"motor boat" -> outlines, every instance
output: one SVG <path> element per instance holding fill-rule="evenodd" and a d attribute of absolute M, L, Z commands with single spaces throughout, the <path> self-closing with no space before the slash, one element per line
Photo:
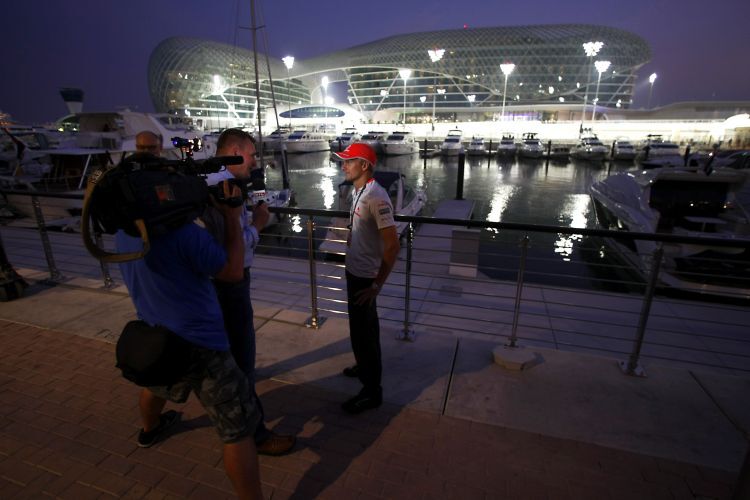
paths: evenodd
<path fill-rule="evenodd" d="M 471 141 L 467 150 L 467 154 L 471 156 L 486 156 L 487 152 L 486 146 L 483 137 L 472 137 Z"/>
<path fill-rule="evenodd" d="M 676 143 L 664 140 L 662 136 L 657 134 L 649 134 L 641 149 L 636 156 L 636 160 L 645 168 L 684 166 L 685 162 L 684 158 L 681 156 L 679 147 Z"/>
<path fill-rule="evenodd" d="M 281 151 L 282 147 L 284 143 L 291 133 L 291 129 L 288 127 L 279 127 L 271 133 L 263 138 L 263 145 L 264 151 Z"/>
<path fill-rule="evenodd" d="M 522 140 L 518 146 L 517 151 L 519 157 L 528 158 L 540 158 L 543 154 L 544 148 L 540 139 L 538 138 L 536 133 L 523 133 Z"/>
<path fill-rule="evenodd" d="M 710 154 L 707 160 L 712 162 L 710 164 L 712 168 L 750 169 L 750 150 L 720 150 Z"/>
<path fill-rule="evenodd" d="M 418 152 L 419 148 L 419 145 L 412 133 L 407 131 L 395 131 L 388 135 L 381 143 L 384 155 L 388 156 L 401 155 L 410 155 Z"/>
<path fill-rule="evenodd" d="M 549 152 L 547 156 L 548 159 L 554 162 L 568 162 L 571 154 L 571 147 L 568 145 L 552 145 Z"/>
<path fill-rule="evenodd" d="M 351 144 L 360 141 L 361 137 L 356 128 L 346 128 L 341 134 L 334 139 L 330 141 L 330 147 L 331 151 L 338 152 L 342 151 Z"/>
<path fill-rule="evenodd" d="M 748 179 L 748 171 L 725 169 L 710 171 L 700 168 L 674 167 L 615 174 L 595 183 L 590 190 L 598 226 L 603 229 L 641 233 L 715 238 L 738 243 L 737 248 L 696 243 L 663 243 L 664 254 L 658 279 L 660 285 L 688 291 L 725 296 L 750 298 L 750 289 L 746 285 L 750 276 L 750 217 L 736 197 Z M 654 252 L 660 243 L 652 241 L 607 238 L 607 244 L 623 260 L 645 277 L 649 276 Z"/>
<path fill-rule="evenodd" d="M 462 135 L 462 131 L 457 129 L 450 130 L 440 146 L 440 153 L 444 156 L 457 156 L 463 150 L 463 146 L 461 142 Z"/>
<path fill-rule="evenodd" d="M 594 161 L 600 161 L 604 160 L 609 152 L 609 148 L 601 142 L 596 135 L 592 134 L 586 136 L 582 136 L 577 144 L 571 150 L 570 155 L 574 158 L 581 160 Z"/>
<path fill-rule="evenodd" d="M 382 131 L 370 131 L 366 134 L 362 135 L 360 142 L 369 145 L 378 155 L 383 153 L 382 141 L 384 141 L 388 134 Z"/>
<path fill-rule="evenodd" d="M 629 140 L 625 139 L 616 139 L 613 144 L 612 149 L 612 159 L 618 161 L 631 161 L 636 158 L 637 152 L 633 144 Z"/>
<path fill-rule="evenodd" d="M 513 134 L 503 134 L 497 148 L 497 156 L 515 156 L 517 149 Z"/>
<path fill-rule="evenodd" d="M 330 148 L 328 137 L 322 133 L 305 130 L 294 130 L 287 138 L 284 142 L 287 152 L 291 154 L 316 152 L 323 151 L 328 151 Z"/>
<path fill-rule="evenodd" d="M 413 189 L 406 184 L 405 176 L 399 172 L 376 170 L 373 177 L 386 191 L 389 195 L 396 215 L 415 216 L 419 214 L 426 203 L 427 198 L 425 191 Z M 346 250 L 346 243 L 349 231 L 348 226 L 349 218 L 333 218 L 325 238 L 318 249 L 329 254 L 343 255 Z M 338 185 L 338 209 L 348 212 L 351 208 L 353 186 L 351 182 L 345 181 Z M 407 228 L 408 222 L 396 221 L 397 234 L 402 235 Z"/>

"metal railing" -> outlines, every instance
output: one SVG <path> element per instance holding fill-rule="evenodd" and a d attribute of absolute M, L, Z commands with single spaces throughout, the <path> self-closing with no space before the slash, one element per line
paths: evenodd
<path fill-rule="evenodd" d="M 525 346 L 597 353 L 619 359 L 625 374 L 643 375 L 643 359 L 700 366 L 730 373 L 750 373 L 750 342 L 745 332 L 750 321 L 750 279 L 747 275 L 723 277 L 746 291 L 733 298 L 714 299 L 708 296 L 665 288 L 661 279 L 664 248 L 676 243 L 709 245 L 716 248 L 737 248 L 750 253 L 747 243 L 726 240 L 512 223 L 397 216 L 397 220 L 409 223 L 399 260 L 378 299 L 381 322 L 406 341 L 435 332 L 500 339 L 510 347 Z M 347 312 L 342 255 L 324 255 L 318 248 L 334 217 L 349 217 L 346 212 L 293 208 L 271 209 L 280 218 L 276 226 L 263 234 L 253 271 L 252 299 L 294 309 L 301 307 L 300 297 L 309 296 L 309 327 L 318 329 L 329 315 L 343 317 Z M 37 239 L 30 230 L 2 227 L 3 237 L 11 263 L 20 269 L 49 270 L 49 280 L 60 282 L 71 276 L 103 279 L 105 288 L 111 288 L 119 279 L 119 272 L 101 264 L 83 250 L 80 234 L 48 231 L 44 224 L 40 199 L 56 195 L 34 195 Z M 596 254 L 598 246 L 591 245 L 591 260 L 570 261 L 535 250 L 550 245 L 550 238 L 631 242 L 636 240 L 656 242 L 652 255 L 639 255 L 642 266 L 606 260 Z M 462 250 L 462 237 L 456 229 L 472 228 L 486 231 L 478 246 L 476 238 L 467 238 Z M 443 236 L 423 236 L 418 228 L 444 226 L 446 230 Z M 102 246 L 113 248 L 113 238 L 108 235 L 96 235 Z M 707 280 L 712 276 L 690 276 L 689 270 L 681 270 L 682 279 Z M 732 257 L 728 253 L 719 264 L 726 266 Z M 450 247 L 450 242 L 458 242 L 458 249 Z M 468 259 L 476 265 L 460 264 Z"/>

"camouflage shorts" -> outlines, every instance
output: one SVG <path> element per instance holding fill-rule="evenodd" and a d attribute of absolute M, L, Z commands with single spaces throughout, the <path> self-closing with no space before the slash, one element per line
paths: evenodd
<path fill-rule="evenodd" d="M 156 396 L 178 403 L 185 403 L 191 391 L 195 393 L 208 415 L 224 443 L 233 443 L 247 436 L 252 436 L 260 420 L 260 410 L 254 405 L 246 376 L 237 366 L 230 352 L 216 351 L 195 346 L 192 363 L 188 372 L 181 381 L 171 386 L 159 386 L 147 388 Z"/>

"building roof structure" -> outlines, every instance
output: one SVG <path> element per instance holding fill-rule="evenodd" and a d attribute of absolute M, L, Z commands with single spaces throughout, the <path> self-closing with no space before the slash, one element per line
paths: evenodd
<path fill-rule="evenodd" d="M 290 70 L 279 59 L 267 57 L 274 84 L 272 88 L 263 56 L 259 60 L 261 107 L 269 107 L 274 99 L 285 107 L 324 102 L 323 75 L 331 82 L 346 81 L 349 104 L 366 115 L 385 109 L 402 107 L 409 114 L 429 113 L 435 110 L 487 109 L 507 104 L 524 105 L 592 102 L 596 94 L 599 105 L 628 108 L 631 103 L 638 69 L 651 58 L 650 47 L 641 37 L 623 30 L 598 25 L 567 24 L 442 30 L 393 36 L 303 61 L 296 61 Z M 166 39 L 154 50 L 149 63 L 149 85 L 157 111 L 190 113 L 249 120 L 255 113 L 255 76 L 252 52 L 216 42 L 179 37 Z M 603 45 L 595 57 L 588 57 L 582 44 L 599 40 Z M 608 60 L 611 64 L 601 75 L 593 68 L 596 60 Z M 506 79 L 500 68 L 501 63 L 512 63 L 516 66 Z"/>

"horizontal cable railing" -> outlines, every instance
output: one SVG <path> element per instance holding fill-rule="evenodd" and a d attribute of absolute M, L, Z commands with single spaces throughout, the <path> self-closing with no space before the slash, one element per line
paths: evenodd
<path fill-rule="evenodd" d="M 745 332 L 750 321 L 750 276 L 739 272 L 723 277 L 718 271 L 746 267 L 750 246 L 746 240 L 735 240 L 498 222 L 399 216 L 395 219 L 409 223 L 397 264 L 377 300 L 384 329 L 407 339 L 437 333 L 478 337 L 516 345 L 590 353 L 618 358 L 634 372 L 641 361 L 680 364 L 733 373 L 750 373 L 750 339 Z M 339 211 L 271 207 L 279 219 L 275 226 L 264 232 L 256 252 L 252 284 L 253 300 L 311 313 L 310 326 L 319 327 L 326 317 L 345 318 L 347 307 L 343 255 L 319 250 L 334 217 L 348 218 L 348 213 Z M 50 280 L 61 281 L 74 276 L 105 280 L 105 286 L 122 283 L 117 266 L 102 266 L 84 251 L 80 234 L 49 231 L 30 223 L 29 228 L 2 227 L 4 244 L 11 263 L 18 268 L 49 273 Z M 660 269 L 653 264 L 670 262 L 669 252 L 683 244 L 707 246 L 714 252 L 686 263 L 694 268 Z M 601 249 L 612 247 L 635 248 L 635 242 L 653 242 L 654 252 L 664 252 L 666 258 L 633 250 L 630 260 L 612 259 Z M 556 257 L 536 250 L 550 245 L 556 237 L 560 252 Z M 718 279 L 722 287 L 722 297 L 706 293 Z M 444 227 L 441 235 L 422 235 L 426 227 Z M 113 237 L 103 234 L 101 245 L 113 250 Z M 43 213 L 45 199 L 59 196 L 40 194 L 36 199 Z M 568 254 L 589 252 L 588 259 L 571 260 Z M 691 280 L 698 291 L 684 291 L 680 285 Z M 345 249 L 345 229 L 337 237 Z"/>

